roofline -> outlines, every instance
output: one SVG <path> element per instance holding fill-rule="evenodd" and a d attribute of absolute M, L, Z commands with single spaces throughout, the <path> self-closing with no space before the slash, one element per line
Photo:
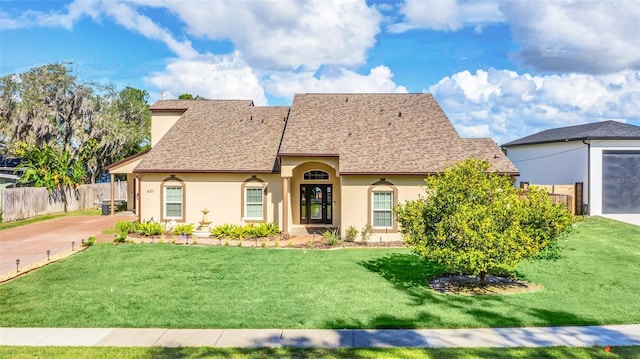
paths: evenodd
<path fill-rule="evenodd" d="M 370 175 L 368 176 L 374 175 L 378 176 L 387 175 L 405 175 L 418 176 L 416 175 L 423 176 L 429 176 L 443 173 L 443 171 L 436 172 L 430 171 L 432 172 L 340 172 L 339 174 L 340 176 L 345 175 Z M 521 174 L 518 172 L 504 172 L 498 171 L 499 174 L 513 176 L 518 176 Z"/>
<path fill-rule="evenodd" d="M 276 174 L 280 171 L 266 170 L 199 170 L 177 169 L 134 169 L 133 173 L 231 173 L 235 174 L 240 173 L 251 173 L 272 174 Z"/>
<path fill-rule="evenodd" d="M 121 165 L 133 160 L 137 159 L 137 158 L 142 156 L 149 152 L 152 148 L 147 148 L 149 149 L 144 150 L 133 155 L 127 157 L 121 160 L 106 166 L 102 168 L 107 171 L 115 167 L 119 167 Z"/>
<path fill-rule="evenodd" d="M 278 156 L 281 157 L 339 157 L 339 155 L 337 154 L 332 154 L 312 153 L 279 153 Z"/>
<path fill-rule="evenodd" d="M 640 140 L 640 136 L 625 137 L 615 136 L 585 136 L 587 137 L 568 138 L 560 140 L 535 141 L 521 143 L 511 144 L 511 142 L 502 145 L 499 147 L 518 146 L 537 144 L 558 143 L 588 140 Z"/>
<path fill-rule="evenodd" d="M 150 111 L 153 112 L 171 112 L 182 111 L 183 113 L 187 111 L 190 108 L 186 107 L 167 108 L 165 108 L 155 109 L 151 107 L 150 106 Z"/>

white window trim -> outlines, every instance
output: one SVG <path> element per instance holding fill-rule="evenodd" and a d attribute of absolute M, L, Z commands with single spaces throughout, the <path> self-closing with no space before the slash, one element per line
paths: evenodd
<path fill-rule="evenodd" d="M 371 191 L 371 224 L 372 228 L 377 229 L 393 229 L 394 219 L 393 209 L 394 197 L 394 191 Z M 375 209 L 375 197 L 376 193 L 389 193 L 391 196 L 391 209 Z M 391 216 L 390 226 L 375 226 L 375 215 L 374 217 L 375 212 L 390 212 Z"/>
<path fill-rule="evenodd" d="M 248 220 L 264 220 L 264 197 L 263 192 L 264 190 L 262 186 L 253 186 L 249 185 L 244 187 L 244 214 L 243 219 Z M 259 202 L 248 202 L 248 190 L 254 190 L 259 189 L 261 192 L 260 198 L 261 200 L 260 205 L 261 203 L 261 209 L 260 213 L 261 213 L 260 217 L 248 217 L 248 208 L 249 204 L 256 204 Z"/>
<path fill-rule="evenodd" d="M 164 194 L 163 209 L 164 219 L 182 219 L 184 216 L 184 190 L 183 186 L 179 185 L 165 185 L 163 188 Z M 168 201 L 167 190 L 167 189 L 171 188 L 176 188 L 180 189 L 181 200 L 178 202 Z M 181 216 L 169 216 L 167 212 L 167 203 L 180 203 L 180 208 Z"/>

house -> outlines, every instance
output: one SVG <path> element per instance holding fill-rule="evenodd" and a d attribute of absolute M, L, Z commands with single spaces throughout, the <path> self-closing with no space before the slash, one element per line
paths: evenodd
<path fill-rule="evenodd" d="M 418 197 L 425 177 L 442 171 L 446 166 L 471 157 L 487 159 L 496 171 L 513 176 L 519 174 L 514 166 L 491 139 L 468 139 L 460 137 L 431 94 L 297 94 L 290 107 L 262 107 L 243 100 L 160 100 L 152 106 L 152 149 L 107 167 L 111 174 L 126 174 L 130 185 L 129 201 L 141 220 L 170 221 L 195 223 L 211 221 L 211 226 L 228 223 L 276 222 L 284 233 L 300 233 L 311 227 L 339 228 L 372 226 L 377 238 L 384 240 L 400 239 L 398 224 L 392 212 L 393 205 Z M 207 210 L 207 220 L 202 219 Z"/>
<path fill-rule="evenodd" d="M 640 127 L 614 121 L 600 122 L 546 130 L 502 145 L 508 157 L 516 166 L 520 173 L 518 181 L 541 185 L 568 184 L 579 182 L 583 183 L 585 211 L 593 215 L 599 215 L 626 222 L 640 225 Z"/>

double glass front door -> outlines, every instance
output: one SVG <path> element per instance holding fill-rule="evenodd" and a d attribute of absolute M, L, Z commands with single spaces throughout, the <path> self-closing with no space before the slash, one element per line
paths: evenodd
<path fill-rule="evenodd" d="M 332 224 L 332 185 L 322 184 L 300 184 L 300 211 L 301 209 L 300 220 L 301 224 Z"/>

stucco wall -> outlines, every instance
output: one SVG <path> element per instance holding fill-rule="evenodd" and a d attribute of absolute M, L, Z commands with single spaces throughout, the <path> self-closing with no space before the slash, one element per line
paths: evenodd
<path fill-rule="evenodd" d="M 242 214 L 243 210 L 242 205 L 244 194 L 242 188 L 243 183 L 253 176 L 249 174 L 220 174 L 176 173 L 175 177 L 183 181 L 185 188 L 184 200 L 185 206 L 185 223 L 197 223 L 202 220 L 203 215 L 201 211 L 205 208 L 209 210 L 208 218 L 212 226 L 228 223 L 233 224 L 239 224 L 243 222 Z M 140 173 L 142 201 L 140 210 L 141 220 L 146 221 L 152 219 L 158 222 L 162 217 L 162 181 L 172 174 L 150 174 Z M 267 222 L 278 222 L 281 216 L 282 196 L 282 188 L 280 176 L 276 174 L 256 174 L 256 178 L 263 181 L 266 186 L 266 198 L 264 203 L 267 214 Z"/>
<path fill-rule="evenodd" d="M 178 111 L 174 112 L 155 112 L 152 114 L 151 125 L 151 147 L 155 146 L 157 143 L 177 121 L 183 113 L 185 111 Z"/>
<path fill-rule="evenodd" d="M 344 236 L 345 229 L 353 225 L 356 229 L 360 230 L 369 222 L 369 198 L 370 194 L 369 189 L 371 185 L 382 180 L 382 176 L 348 176 L 342 175 L 341 180 L 342 201 L 341 204 L 342 216 L 341 231 Z M 423 194 L 424 176 L 385 176 L 384 181 L 391 183 L 397 188 L 397 203 L 401 204 L 408 200 L 417 199 L 419 194 Z M 401 240 L 401 233 L 389 231 L 375 233 L 370 240 L 375 241 Z"/>

